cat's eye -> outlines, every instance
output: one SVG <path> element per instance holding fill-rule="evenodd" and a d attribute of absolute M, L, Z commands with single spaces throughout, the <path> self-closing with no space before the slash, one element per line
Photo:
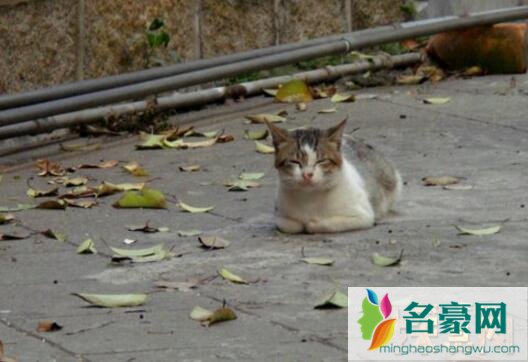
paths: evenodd
<path fill-rule="evenodd" d="M 329 159 L 322 159 L 317 161 L 316 160 L 316 164 L 320 164 L 333 162 Z"/>
<path fill-rule="evenodd" d="M 296 160 L 288 160 L 288 163 L 291 165 L 295 164 L 296 165 L 301 166 L 301 162 L 300 162 Z"/>

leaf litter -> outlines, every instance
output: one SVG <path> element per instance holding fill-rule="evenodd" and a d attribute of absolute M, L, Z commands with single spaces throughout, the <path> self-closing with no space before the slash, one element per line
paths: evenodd
<path fill-rule="evenodd" d="M 106 308 L 134 307 L 142 305 L 147 301 L 148 295 L 143 293 L 131 294 L 102 294 L 80 293 L 72 293 L 72 295 L 76 296 L 82 299 L 92 305 L 95 306 Z"/>

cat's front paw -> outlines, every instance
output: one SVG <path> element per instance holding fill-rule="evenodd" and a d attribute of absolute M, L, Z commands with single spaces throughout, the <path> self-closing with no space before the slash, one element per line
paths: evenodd
<path fill-rule="evenodd" d="M 316 219 L 312 219 L 306 223 L 306 230 L 307 232 L 312 234 L 314 233 L 325 232 L 322 230 L 322 226 L 320 220 Z"/>
<path fill-rule="evenodd" d="M 304 231 L 304 227 L 303 224 L 297 221 L 280 217 L 276 217 L 276 223 L 277 227 L 280 231 L 284 233 L 293 234 L 300 233 Z"/>

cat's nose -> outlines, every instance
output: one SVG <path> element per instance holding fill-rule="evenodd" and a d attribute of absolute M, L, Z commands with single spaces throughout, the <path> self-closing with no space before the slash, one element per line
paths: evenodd
<path fill-rule="evenodd" d="M 309 181 L 313 178 L 313 172 L 303 172 L 302 175 L 304 180 Z"/>

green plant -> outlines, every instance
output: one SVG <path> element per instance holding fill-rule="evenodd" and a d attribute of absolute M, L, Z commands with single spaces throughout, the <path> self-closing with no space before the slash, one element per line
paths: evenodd
<path fill-rule="evenodd" d="M 408 0 L 400 7 L 405 16 L 407 20 L 410 20 L 415 18 L 417 14 L 417 10 L 414 1 L 410 0 Z"/>
<path fill-rule="evenodd" d="M 170 35 L 164 30 L 165 26 L 163 19 L 159 18 L 155 18 L 149 25 L 146 31 L 146 35 L 148 48 L 146 53 L 145 62 L 146 62 L 145 66 L 150 67 L 154 65 L 161 65 L 159 64 L 153 64 L 154 56 L 157 49 L 162 47 L 165 48 L 167 47 L 170 41 Z M 160 63 L 158 60 L 156 63 Z"/>

